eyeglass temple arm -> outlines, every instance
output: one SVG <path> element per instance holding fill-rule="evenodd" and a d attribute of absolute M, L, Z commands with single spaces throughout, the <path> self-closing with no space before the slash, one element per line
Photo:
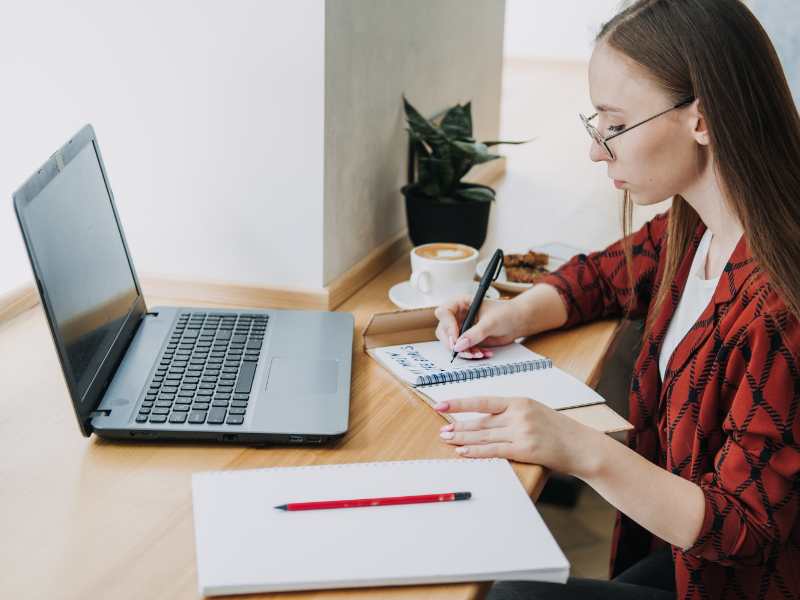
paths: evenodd
<path fill-rule="evenodd" d="M 677 108 L 681 107 L 694 101 L 694 98 L 688 98 L 669 108 L 640 122 L 617 133 L 611 135 L 604 138 L 604 142 L 610 140 L 616 137 L 650 121 L 660 116 Z"/>

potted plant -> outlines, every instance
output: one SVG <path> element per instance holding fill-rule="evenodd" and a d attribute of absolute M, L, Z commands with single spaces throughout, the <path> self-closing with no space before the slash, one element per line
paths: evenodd
<path fill-rule="evenodd" d="M 436 242 L 457 242 L 479 249 L 485 241 L 491 204 L 495 197 L 495 191 L 490 186 L 460 181 L 474 165 L 501 158 L 489 152 L 490 147 L 500 144 L 522 144 L 526 141 L 514 142 L 493 141 L 477 142 L 472 137 L 471 103 L 457 104 L 444 112 L 441 118 L 426 119 L 403 97 L 410 141 L 409 183 L 401 189 L 405 198 L 409 235 L 414 245 Z"/>

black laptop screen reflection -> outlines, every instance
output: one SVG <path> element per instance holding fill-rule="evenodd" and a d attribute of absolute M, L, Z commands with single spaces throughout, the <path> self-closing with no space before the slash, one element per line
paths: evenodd
<path fill-rule="evenodd" d="M 130 266 L 94 146 L 89 144 L 31 201 L 27 215 L 30 238 L 39 266 L 53 319 L 64 344 L 78 398 L 82 398 L 118 333 L 138 295 Z"/>

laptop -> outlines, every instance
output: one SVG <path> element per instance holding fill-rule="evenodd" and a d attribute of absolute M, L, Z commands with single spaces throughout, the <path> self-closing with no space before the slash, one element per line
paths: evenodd
<path fill-rule="evenodd" d="M 82 434 L 114 439 L 210 441 L 243 444 L 319 444 L 342 436 L 348 428 L 354 319 L 351 314 L 314 311 L 272 310 L 232 310 L 213 308 L 147 307 L 120 222 L 94 130 L 87 124 L 24 183 L 12 197 L 38 288 Z"/>

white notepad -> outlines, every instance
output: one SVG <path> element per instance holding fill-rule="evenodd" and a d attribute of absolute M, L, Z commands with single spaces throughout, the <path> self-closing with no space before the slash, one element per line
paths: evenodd
<path fill-rule="evenodd" d="M 417 391 L 434 403 L 457 398 L 478 396 L 529 397 L 557 410 L 601 403 L 605 400 L 594 390 L 564 371 L 553 366 L 551 360 L 526 348 L 518 343 L 492 348 L 493 357 L 481 359 L 467 359 L 457 358 L 451 365 L 450 360 L 452 353 L 439 341 L 424 342 L 372 348 L 368 350 L 376 360 L 401 380 L 415 387 Z M 452 413 L 452 419 L 460 421 L 471 420 L 480 417 L 478 413 Z"/>
<path fill-rule="evenodd" d="M 455 459 L 372 463 L 200 473 L 193 475 L 193 506 L 199 592 L 204 595 L 492 580 L 518 580 L 567 581 L 568 563 L 507 461 L 499 459 Z M 272 507 L 289 502 L 407 495 L 470 490 L 473 498 L 465 501 L 396 506 L 291 512 L 279 511 Z"/>
<path fill-rule="evenodd" d="M 463 381 L 505 374 L 517 373 L 552 368 L 551 360 L 528 349 L 518 343 L 492 348 L 493 356 L 489 358 L 475 359 L 465 359 L 457 356 L 451 363 L 452 353 L 439 341 L 405 344 L 375 348 L 374 353 L 375 358 L 402 380 L 414 386 L 419 386 L 458 381 Z"/>

